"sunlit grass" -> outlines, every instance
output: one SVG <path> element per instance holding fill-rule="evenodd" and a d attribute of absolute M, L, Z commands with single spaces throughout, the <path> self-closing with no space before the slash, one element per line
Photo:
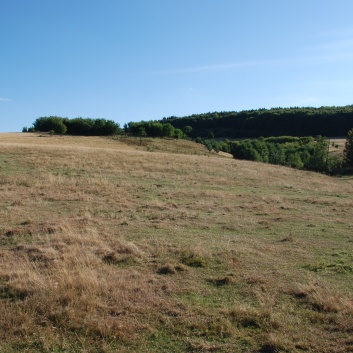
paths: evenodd
<path fill-rule="evenodd" d="M 28 134 L 2 134 L 0 140 L 0 326 L 1 330 L 0 351 L 13 352 L 245 352 L 347 352 L 353 349 L 352 273 L 353 247 L 351 210 L 353 205 L 353 181 L 288 168 L 235 160 L 210 154 L 201 146 L 191 142 L 152 139 L 144 141 L 120 139 L 43 136 Z"/>

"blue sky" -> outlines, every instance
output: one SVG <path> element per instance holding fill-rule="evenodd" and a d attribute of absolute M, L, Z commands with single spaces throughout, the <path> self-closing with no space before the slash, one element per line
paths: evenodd
<path fill-rule="evenodd" d="M 0 132 L 20 132 L 24 126 L 30 127 L 36 118 L 43 116 L 106 118 L 123 124 L 130 121 L 151 120 L 171 116 L 181 116 L 212 111 L 227 111 L 262 108 L 300 106 L 353 105 L 353 0 L 0 0 L 0 31 L 1 35 L 0 76 Z"/>

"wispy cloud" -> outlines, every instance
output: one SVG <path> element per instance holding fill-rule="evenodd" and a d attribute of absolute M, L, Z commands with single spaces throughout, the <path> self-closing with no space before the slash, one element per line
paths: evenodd
<path fill-rule="evenodd" d="M 344 60 L 351 60 L 353 56 L 353 27 L 349 27 L 345 28 L 341 28 L 333 31 L 329 31 L 321 33 L 318 37 L 317 45 L 315 43 L 312 47 L 308 48 L 316 53 L 316 55 L 320 55 L 321 57 L 335 60 L 338 62 Z"/>
<path fill-rule="evenodd" d="M 285 57 L 274 59 L 253 60 L 211 64 L 188 67 L 175 68 L 153 71 L 148 74 L 157 75 L 190 74 L 192 73 L 226 71 L 250 68 L 270 68 L 271 66 L 282 67 L 296 67 L 308 65 L 314 65 L 330 63 L 339 63 L 351 61 L 353 58 L 353 26 L 339 31 L 326 32 L 325 36 L 321 33 L 320 40 L 315 42 L 319 42 L 303 48 L 303 54 L 295 57 Z"/>
<path fill-rule="evenodd" d="M 291 67 L 307 65 L 316 65 L 323 63 L 341 62 L 353 59 L 353 51 L 351 52 L 327 51 L 327 53 L 310 55 L 300 57 L 284 58 L 272 60 L 246 61 L 209 65 L 203 65 L 191 67 L 161 70 L 150 72 L 150 74 L 159 75 L 187 74 L 191 73 L 234 70 L 247 68 L 266 67 L 274 66 L 278 67 L 285 66 L 291 66 Z M 346 42 L 336 43 L 337 46 L 348 47 L 353 44 L 353 41 L 344 41 Z"/>
<path fill-rule="evenodd" d="M 151 73 L 153 74 L 179 74 L 199 72 L 212 71 L 216 71 L 234 69 L 245 67 L 256 66 L 260 65 L 263 62 L 255 61 L 249 61 L 247 62 L 239 62 L 219 64 L 209 65 L 204 65 L 186 68 L 181 68 L 161 70 L 155 71 Z"/>
<path fill-rule="evenodd" d="M 352 50 L 353 48 L 353 37 L 351 38 L 338 39 L 327 43 L 325 43 L 314 47 L 314 49 L 333 50 L 343 50 L 348 49 Z"/>
<path fill-rule="evenodd" d="M 4 98 L 0 97 L 0 102 L 7 102 L 12 100 L 8 98 Z"/>
<path fill-rule="evenodd" d="M 309 57 L 307 58 L 299 58 L 277 59 L 273 60 L 243 61 L 236 62 L 230 63 L 225 63 L 209 65 L 203 65 L 191 67 L 184 68 L 180 68 L 161 70 L 150 72 L 152 74 L 163 75 L 180 74 L 184 74 L 202 72 L 222 71 L 256 67 L 277 66 L 291 64 L 299 64 L 313 62 L 318 59 Z"/>
<path fill-rule="evenodd" d="M 346 26 L 346 27 L 331 29 L 317 33 L 316 34 L 314 37 L 319 38 L 324 38 L 326 41 L 327 39 L 328 38 L 343 38 L 352 37 L 353 33 L 353 26 Z"/>

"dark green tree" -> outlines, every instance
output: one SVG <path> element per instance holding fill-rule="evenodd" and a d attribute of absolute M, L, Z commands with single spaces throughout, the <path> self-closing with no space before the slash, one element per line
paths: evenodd
<path fill-rule="evenodd" d="M 53 131 L 57 134 L 62 134 L 66 133 L 73 135 L 98 136 L 114 135 L 120 132 L 120 128 L 119 124 L 111 120 L 99 119 L 94 120 L 89 118 L 77 118 L 73 119 L 63 118 L 55 116 L 51 116 L 49 117 L 43 117 L 39 118 L 34 122 L 33 127 L 35 131 L 46 132 Z"/>
<path fill-rule="evenodd" d="M 147 133 L 144 127 L 139 127 L 139 131 L 138 135 L 141 137 L 147 137 Z"/>
<path fill-rule="evenodd" d="M 180 139 L 184 137 L 184 134 L 182 130 L 180 129 L 174 129 L 174 132 L 173 137 L 177 139 Z"/>
<path fill-rule="evenodd" d="M 215 135 L 214 137 L 214 134 L 212 130 L 210 130 L 207 135 L 207 138 L 210 139 L 214 139 Z"/>
<path fill-rule="evenodd" d="M 116 135 L 120 130 L 120 125 L 110 120 L 100 119 L 95 119 L 94 124 L 91 128 L 91 135 L 104 136 L 112 135 Z"/>
<path fill-rule="evenodd" d="M 193 128 L 191 126 L 187 125 L 188 126 L 184 126 L 183 131 L 185 134 L 185 135 L 190 136 L 191 136 L 191 135 Z"/>
<path fill-rule="evenodd" d="M 288 165 L 294 168 L 300 169 L 304 167 L 304 163 L 302 161 L 299 153 L 297 152 L 295 153 L 290 155 L 288 159 Z"/>
<path fill-rule="evenodd" d="M 146 124 L 146 131 L 148 135 L 154 138 L 163 136 L 163 124 L 158 122 L 150 122 Z"/>
<path fill-rule="evenodd" d="M 56 133 L 58 134 L 62 134 L 66 132 L 67 130 L 67 126 L 63 123 L 64 119 L 60 117 L 54 116 L 50 116 L 48 117 L 41 117 L 37 119 L 36 120 L 33 125 L 35 131 L 44 132 L 48 132 L 52 130 Z"/>
<path fill-rule="evenodd" d="M 345 165 L 350 168 L 353 168 L 353 129 L 350 129 L 348 133 L 345 144 L 344 153 L 343 151 L 344 161 Z"/>
<path fill-rule="evenodd" d="M 255 149 L 253 144 L 251 140 L 244 140 L 240 141 L 231 143 L 230 152 L 236 159 L 248 160 L 262 162 L 263 160 L 261 154 Z"/>
<path fill-rule="evenodd" d="M 67 132 L 67 128 L 66 125 L 64 125 L 63 121 L 57 120 L 55 121 L 54 121 L 52 130 L 56 133 L 54 134 L 65 134 Z"/>
<path fill-rule="evenodd" d="M 175 130 L 173 126 L 169 123 L 165 124 L 163 124 L 163 136 L 166 137 L 174 137 L 174 130 Z"/>
<path fill-rule="evenodd" d="M 283 147 L 282 144 L 278 143 L 267 143 L 268 150 L 269 154 L 269 158 L 268 162 L 272 164 L 276 164 L 283 165 L 285 164 L 286 158 L 285 152 Z"/>
<path fill-rule="evenodd" d="M 269 153 L 268 148 L 266 143 L 263 138 L 262 140 L 261 138 L 257 140 L 252 140 L 252 144 L 254 149 L 258 152 L 261 157 L 261 161 L 267 163 L 269 160 Z"/>
<path fill-rule="evenodd" d="M 321 172 L 325 171 L 327 163 L 328 148 L 329 146 L 328 142 L 326 138 L 321 136 L 317 136 L 316 141 L 314 145 L 314 149 L 312 154 L 307 163 L 308 164 L 304 166 L 308 168 L 308 169 L 316 171 Z"/>
<path fill-rule="evenodd" d="M 68 134 L 75 135 L 82 135 L 87 136 L 92 135 L 92 131 L 96 122 L 92 119 L 79 117 L 79 118 L 72 119 L 68 120 L 67 124 L 68 130 Z"/>
<path fill-rule="evenodd" d="M 163 123 L 170 122 L 175 128 L 179 128 L 183 129 L 187 126 L 192 127 L 192 137 L 198 137 L 211 139 L 214 137 L 208 135 L 210 129 L 217 138 L 235 138 L 240 137 L 245 138 L 249 137 L 254 138 L 262 136 L 266 137 L 273 136 L 314 136 L 318 135 L 327 136 L 346 136 L 348 131 L 353 127 L 353 105 L 337 107 L 322 107 L 318 108 L 308 107 L 273 108 L 269 109 L 256 109 L 244 111 L 217 112 L 192 115 L 178 118 L 174 116 L 167 118 L 163 118 Z"/>

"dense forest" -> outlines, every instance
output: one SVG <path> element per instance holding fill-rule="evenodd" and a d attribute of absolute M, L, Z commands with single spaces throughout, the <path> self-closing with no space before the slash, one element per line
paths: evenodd
<path fill-rule="evenodd" d="M 348 132 L 353 126 L 353 105 L 337 107 L 322 107 L 318 108 L 308 107 L 277 108 L 265 109 L 249 110 L 237 112 L 217 112 L 201 114 L 196 114 L 184 117 L 173 117 L 164 118 L 159 122 L 166 123 L 170 123 L 176 128 L 184 130 L 186 127 L 190 132 L 190 137 L 207 137 L 210 133 L 216 138 L 249 138 L 279 136 L 315 136 L 320 135 L 330 137 L 337 137 L 346 136 Z"/>
<path fill-rule="evenodd" d="M 353 126 L 353 105 L 338 107 L 322 107 L 318 108 L 308 107 L 278 108 L 249 110 L 237 112 L 217 112 L 191 115 L 184 117 L 170 117 L 159 120 L 151 121 L 130 122 L 124 125 L 124 132 L 135 136 L 164 137 L 180 138 L 187 136 L 195 139 L 196 137 L 215 139 L 254 138 L 276 136 L 297 136 L 301 137 L 308 136 L 344 137 Z M 44 132 L 53 131 L 61 134 L 65 133 L 75 135 L 113 135 L 123 132 L 118 123 L 111 120 L 83 118 L 68 119 L 55 116 L 38 118 L 33 124 L 33 128 L 27 130 Z"/>

